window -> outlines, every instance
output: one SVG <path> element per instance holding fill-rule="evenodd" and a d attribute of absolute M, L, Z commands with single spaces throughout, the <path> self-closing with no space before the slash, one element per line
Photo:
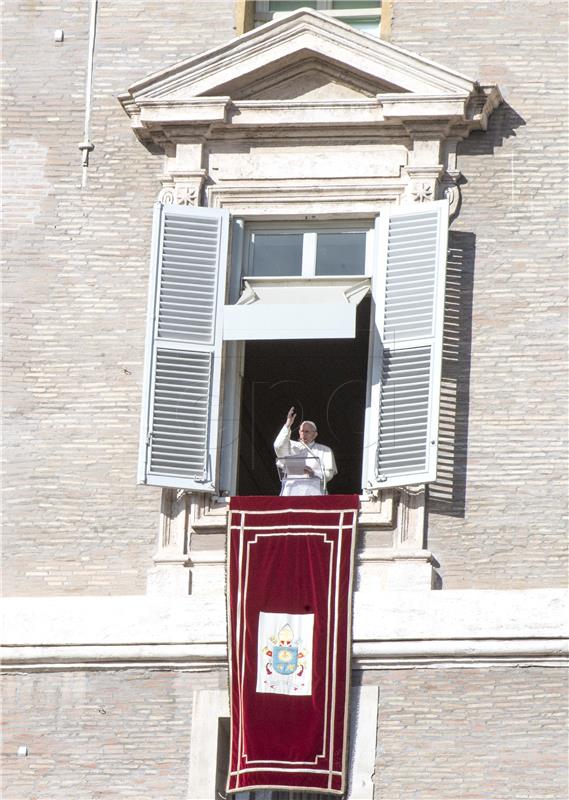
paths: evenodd
<path fill-rule="evenodd" d="M 344 224 L 325 222 L 307 227 L 305 223 L 281 223 L 248 224 L 245 229 L 242 277 L 262 301 L 267 297 L 266 307 L 269 332 L 265 333 L 259 317 L 248 317 L 255 308 L 250 305 L 227 310 L 241 312 L 243 335 L 240 418 L 236 488 L 238 494 L 277 494 L 280 488 L 275 468 L 272 443 L 289 407 L 295 405 L 299 416 L 318 420 L 320 440 L 333 448 L 339 472 L 330 489 L 338 493 L 358 493 L 361 489 L 362 453 L 368 352 L 370 335 L 370 315 L 369 280 L 353 305 L 347 304 L 345 294 L 351 285 L 358 287 L 371 268 L 373 246 L 373 226 L 371 222 Z M 343 312 L 352 314 L 344 323 Z M 274 328 L 282 332 L 273 337 Z"/>
<path fill-rule="evenodd" d="M 324 12 L 361 31 L 379 36 L 381 12 L 381 0 L 301 0 L 297 1 L 291 0 L 256 0 L 255 5 L 255 13 L 254 26 L 256 27 L 278 17 L 302 7 L 307 7 Z"/>
<path fill-rule="evenodd" d="M 303 416 L 318 423 L 320 441 L 333 449 L 339 473 L 330 484 L 329 491 L 336 493 L 361 493 L 361 484 L 368 356 L 370 333 L 370 304 L 368 296 L 357 307 L 355 338 L 348 338 L 254 341 L 245 341 L 243 349 L 237 476 L 236 490 L 239 495 L 278 494 L 280 487 L 274 459 L 273 440 L 283 424 L 288 408 L 294 405 L 299 413 L 292 432 L 294 436 Z"/>
<path fill-rule="evenodd" d="M 290 404 L 298 407 L 299 415 L 326 421 L 320 439 L 345 453 L 345 463 L 331 490 L 336 492 L 428 482 L 435 479 L 448 213 L 447 200 L 386 211 L 376 220 L 373 237 L 367 224 L 258 224 L 245 228 L 241 220 L 233 220 L 234 257 L 228 270 L 229 213 L 223 210 L 157 204 L 155 215 L 139 475 L 140 482 L 211 492 L 258 492 L 260 487 L 242 477 L 246 471 L 274 474 L 271 442 Z M 227 279 L 233 304 L 226 308 L 244 310 L 249 322 L 236 337 L 224 332 L 224 300 Z M 249 463 L 237 460 L 238 449 L 251 451 Z M 371 301 L 350 304 L 350 297 L 361 301 L 371 286 Z M 261 440 L 255 422 L 261 420 L 266 440 Z M 240 297 L 240 282 L 252 284 Z M 333 315 L 346 316 L 338 327 Z M 303 407 L 303 398 L 311 397 L 308 409 Z M 299 373 L 306 378 L 299 387 Z"/>
<path fill-rule="evenodd" d="M 307 278 L 318 276 L 370 275 L 371 247 L 373 228 L 372 224 L 365 224 L 340 227 L 336 224 L 322 225 L 308 229 L 304 226 L 248 225 L 242 276 L 301 276 Z"/>

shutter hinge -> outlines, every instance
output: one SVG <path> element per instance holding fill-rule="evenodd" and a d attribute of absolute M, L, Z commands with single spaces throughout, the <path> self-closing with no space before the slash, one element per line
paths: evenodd
<path fill-rule="evenodd" d="M 147 446 L 150 446 L 153 434 L 154 433 L 150 432 L 147 434 L 146 441 Z"/>

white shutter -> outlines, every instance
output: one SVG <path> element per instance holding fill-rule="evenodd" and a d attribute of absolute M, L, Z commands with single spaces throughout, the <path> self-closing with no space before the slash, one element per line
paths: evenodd
<path fill-rule="evenodd" d="M 214 492 L 218 450 L 222 333 L 222 313 L 225 291 L 229 214 L 223 210 L 158 204 L 154 212 L 143 405 L 138 481 L 142 483 Z"/>
<path fill-rule="evenodd" d="M 446 259 L 447 254 L 448 200 L 443 200 L 412 208 L 392 210 L 381 215 L 378 222 L 378 264 L 372 287 L 375 306 L 378 339 L 373 354 L 371 403 L 368 424 L 376 426 L 368 440 L 368 478 L 374 486 L 385 487 L 433 481 L 436 477 L 436 466 Z"/>

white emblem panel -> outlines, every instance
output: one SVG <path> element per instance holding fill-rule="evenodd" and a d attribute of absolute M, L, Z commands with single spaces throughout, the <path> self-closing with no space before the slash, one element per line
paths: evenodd
<path fill-rule="evenodd" d="M 262 693 L 273 693 L 291 695 L 312 695 L 312 666 L 314 614 L 297 614 L 260 612 L 259 617 L 257 654 L 257 678 L 256 691 Z"/>

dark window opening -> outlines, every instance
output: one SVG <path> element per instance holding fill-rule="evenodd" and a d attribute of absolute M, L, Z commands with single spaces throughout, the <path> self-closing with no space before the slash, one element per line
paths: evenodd
<path fill-rule="evenodd" d="M 328 491 L 333 494 L 361 492 L 362 459 L 370 316 L 370 300 L 366 297 L 358 306 L 356 339 L 249 341 L 246 345 L 240 423 L 237 493 L 241 495 L 279 495 L 280 484 L 275 464 L 273 441 L 284 423 L 288 409 L 294 405 L 297 411 L 292 438 L 297 438 L 297 430 L 303 418 L 314 420 L 319 430 L 318 442 L 333 448 L 339 474 L 329 483 Z"/>
<path fill-rule="evenodd" d="M 218 721 L 217 753 L 216 764 L 216 775 L 215 798 L 227 798 L 226 791 L 229 763 L 230 733 L 230 718 L 220 717 Z"/>

